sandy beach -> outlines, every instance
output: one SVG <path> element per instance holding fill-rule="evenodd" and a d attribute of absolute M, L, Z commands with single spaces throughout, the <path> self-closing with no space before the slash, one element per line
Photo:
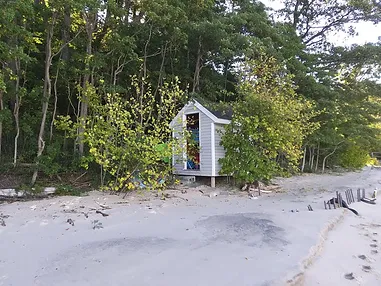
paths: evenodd
<path fill-rule="evenodd" d="M 83 197 L 58 197 L 37 201 L 6 203 L 0 205 L 0 240 L 0 285 L 177 285 L 381 285 L 379 244 L 381 229 L 380 203 L 374 205 L 355 203 L 350 205 L 359 212 L 360 217 L 344 209 L 325 210 L 323 201 L 348 188 L 365 188 L 368 196 L 376 188 L 381 186 L 381 170 L 364 167 L 364 171 L 341 174 L 307 175 L 273 180 L 281 186 L 283 192 L 268 194 L 253 199 L 244 193 L 233 194 L 226 188 L 216 190 L 203 186 L 168 191 L 171 197 L 164 200 L 151 194 L 131 194 L 125 198 L 95 192 Z M 313 212 L 307 209 L 308 204 L 312 206 Z"/>
<path fill-rule="evenodd" d="M 305 285 L 311 286 L 316 285 L 381 285 L 381 259 L 380 255 L 381 223 L 381 208 L 379 204 L 372 206 L 362 203 L 357 203 L 352 206 L 360 213 L 360 216 L 346 215 L 344 220 L 338 225 L 334 231 L 330 232 L 326 240 L 320 256 L 307 271 L 305 277 Z M 346 281 L 342 278 L 347 275 L 351 279 Z"/>

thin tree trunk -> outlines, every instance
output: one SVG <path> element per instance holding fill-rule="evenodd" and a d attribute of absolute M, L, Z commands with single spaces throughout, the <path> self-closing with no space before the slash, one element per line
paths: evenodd
<path fill-rule="evenodd" d="M 310 159 L 309 164 L 310 162 L 310 167 L 311 173 L 313 169 L 314 157 L 314 147 L 311 147 L 310 150 Z"/>
<path fill-rule="evenodd" d="M 190 71 L 191 70 L 190 65 L 190 52 L 189 48 L 187 50 L 187 58 L 186 67 L 186 71 Z M 187 90 L 187 92 L 190 92 L 190 89 L 191 85 L 189 81 L 188 83 L 188 77 L 186 77 L 185 87 Z M 172 60 L 172 74 L 173 72 L 173 62 Z M 188 47 L 189 47 L 190 43 L 189 44 L 189 39 L 188 41 Z"/>
<path fill-rule="evenodd" d="M 13 161 L 13 165 L 15 168 L 17 163 L 18 149 L 18 141 L 20 133 L 19 118 L 19 112 L 21 101 L 20 94 L 19 96 L 20 80 L 20 76 L 19 78 L 20 70 L 20 59 L 16 59 L 15 62 L 16 79 L 15 92 L 15 104 L 13 112 L 14 117 L 15 121 L 16 133 L 14 140 L 14 152 Z"/>
<path fill-rule="evenodd" d="M 157 96 L 157 94 L 162 84 L 164 67 L 166 57 L 167 49 L 167 43 L 166 42 L 162 53 L 162 61 L 161 63 L 159 75 L 156 89 L 153 96 L 156 98 Z M 162 112 L 159 111 L 160 110 L 162 110 L 159 108 L 158 113 L 157 116 L 157 120 L 159 123 L 162 119 Z M 159 100 L 159 106 L 162 106 L 162 97 L 159 97 L 158 102 Z M 149 118 L 150 118 L 153 110 L 152 108 L 148 117 Z"/>
<path fill-rule="evenodd" d="M 80 127 L 76 129 L 77 135 L 77 136 L 75 140 L 74 149 L 74 154 L 77 150 L 77 145 L 76 147 L 77 143 L 79 147 L 80 143 L 81 137 L 80 138 L 81 127 Z M 81 122 L 80 111 L 81 113 L 81 100 L 78 100 L 77 106 L 76 109 L 77 110 L 76 112 L 77 116 L 76 117 L 78 121 L 76 122 Z M 80 99 L 82 95 L 81 90 L 78 95 Z"/>
<path fill-rule="evenodd" d="M 67 149 L 67 132 L 66 129 L 64 133 L 63 144 L 63 150 L 66 151 Z M 66 115 L 69 115 L 70 107 L 69 103 L 67 106 L 67 110 Z M 70 88 L 69 91 L 70 93 Z"/>
<path fill-rule="evenodd" d="M 64 17 L 62 33 L 62 38 L 64 43 L 68 43 L 70 39 L 71 16 L 71 14 L 70 7 L 71 6 L 67 5 L 64 10 Z M 62 59 L 65 61 L 69 61 L 70 57 L 70 49 L 68 45 L 65 45 L 62 51 Z"/>
<path fill-rule="evenodd" d="M 297 0 L 294 8 L 293 15 L 293 19 L 292 24 L 294 28 L 295 29 L 296 29 L 299 22 L 300 13 L 299 11 L 299 7 L 301 4 L 301 0 Z"/>
<path fill-rule="evenodd" d="M 229 62 L 228 59 L 225 63 L 224 78 L 224 88 L 226 91 L 227 87 L 228 75 L 229 66 Z M 225 97 L 226 95 L 224 92 L 224 102 L 226 99 Z"/>
<path fill-rule="evenodd" d="M 304 147 L 303 159 L 302 162 L 301 171 L 303 174 L 304 170 L 306 161 L 306 157 L 307 147 Z"/>
<path fill-rule="evenodd" d="M 124 21 L 126 25 L 129 23 L 129 19 L 131 7 L 131 0 L 125 0 L 124 3 L 124 7 L 123 7 L 126 12 L 125 18 Z"/>
<path fill-rule="evenodd" d="M 113 84 L 114 90 L 115 90 L 118 78 L 118 76 L 123 70 L 126 64 L 130 62 L 131 61 L 126 61 L 126 56 L 124 55 L 119 57 L 117 62 L 117 66 L 115 70 L 115 72 L 113 66 L 112 69 L 111 73 L 113 76 Z M 123 62 L 120 61 L 123 59 Z"/>
<path fill-rule="evenodd" d="M 202 53 L 201 54 L 202 45 L 201 36 L 199 36 L 198 48 L 196 62 L 194 75 L 193 82 L 193 87 L 192 92 L 194 92 L 199 91 L 200 73 L 201 69 Z"/>
<path fill-rule="evenodd" d="M 50 68 L 52 61 L 52 44 L 53 32 L 55 21 L 56 14 L 52 14 L 52 21 L 49 25 L 47 30 L 45 52 L 45 65 L 44 78 L 43 99 L 42 112 L 42 116 L 38 138 L 38 150 L 36 160 L 36 167 L 32 176 L 31 185 L 35 184 L 38 174 L 38 170 L 39 160 L 45 148 L 44 134 L 48 108 L 49 106 L 49 101 L 51 94 L 51 87 Z"/>
<path fill-rule="evenodd" d="M 89 12 L 88 14 L 84 13 L 84 17 L 86 24 L 87 41 L 86 50 L 87 56 L 85 68 L 85 73 L 82 86 L 83 91 L 82 96 L 80 102 L 80 126 L 78 132 L 78 140 L 79 146 L 78 150 L 81 157 L 84 153 L 84 137 L 83 139 L 84 129 L 88 112 L 88 100 L 86 94 L 87 89 L 89 84 L 90 76 L 90 68 L 89 59 L 92 54 L 92 50 L 93 32 L 94 34 L 97 18 L 97 14 L 93 12 Z"/>
<path fill-rule="evenodd" d="M 148 47 L 150 43 L 152 35 L 152 24 L 150 27 L 149 36 L 145 44 L 144 51 L 143 71 L 143 79 L 146 79 L 147 73 L 147 63 L 148 51 Z M 144 92 L 142 87 L 142 93 Z M 143 82 L 142 84 L 144 84 Z"/>
<path fill-rule="evenodd" d="M 1 163 L 2 149 L 2 138 L 3 124 L 1 119 L 0 122 L 0 161 Z M 3 111 L 4 108 L 3 103 L 3 92 L 4 91 L 0 90 L 0 112 Z"/>
<path fill-rule="evenodd" d="M 144 119 L 143 113 L 144 114 L 143 110 L 145 109 L 143 102 L 145 90 L 145 86 L 147 73 L 147 65 L 148 47 L 151 40 L 152 34 L 152 26 L 151 24 L 150 29 L 149 36 L 145 44 L 144 53 L 143 69 L 143 73 L 141 81 L 140 94 L 140 107 L 139 105 L 140 111 L 140 124 L 142 127 Z"/>
<path fill-rule="evenodd" d="M 154 93 L 154 97 L 156 97 L 158 91 L 162 83 L 164 67 L 166 56 L 167 51 L 167 47 L 168 43 L 166 42 L 163 49 L 162 54 L 162 60 L 160 68 L 159 73 L 158 79 L 157 86 Z"/>
<path fill-rule="evenodd" d="M 58 65 L 56 75 L 53 87 L 54 89 L 54 94 L 55 98 L 54 99 L 54 105 L 52 119 L 50 126 L 50 134 L 49 139 L 50 143 L 52 141 L 55 118 L 57 110 L 57 103 L 58 99 L 57 88 L 57 84 L 59 73 L 59 67 Z"/>
<path fill-rule="evenodd" d="M 322 165 L 322 173 L 324 173 L 325 169 L 326 162 L 327 158 L 333 155 L 336 151 L 340 145 L 343 141 L 342 141 L 338 143 L 335 147 L 333 151 L 324 157 Z"/>
<path fill-rule="evenodd" d="M 114 79 L 113 80 L 113 85 L 114 93 L 116 89 L 115 85 L 116 87 L 116 77 L 114 73 L 114 61 L 112 61 L 111 67 L 110 78 Z"/>
<path fill-rule="evenodd" d="M 318 169 L 320 150 L 320 144 L 318 144 L 317 152 L 316 159 L 315 171 L 316 173 Z"/>

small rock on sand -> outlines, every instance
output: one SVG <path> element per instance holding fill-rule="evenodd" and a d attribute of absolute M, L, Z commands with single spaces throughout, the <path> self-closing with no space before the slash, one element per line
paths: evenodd
<path fill-rule="evenodd" d="M 371 268 L 371 266 L 365 265 L 362 266 L 363 271 L 368 272 L 370 272 Z"/>
<path fill-rule="evenodd" d="M 345 278 L 349 280 L 351 280 L 355 279 L 354 275 L 352 274 L 354 273 L 348 273 L 344 275 Z"/>

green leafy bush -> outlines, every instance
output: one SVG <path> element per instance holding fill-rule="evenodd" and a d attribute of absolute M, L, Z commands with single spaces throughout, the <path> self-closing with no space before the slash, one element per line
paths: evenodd
<path fill-rule="evenodd" d="M 156 189 L 165 186 L 165 180 L 172 171 L 172 165 L 168 158 L 172 158 L 172 153 L 180 149 L 179 143 L 172 138 L 172 131 L 169 124 L 176 114 L 176 102 L 179 102 L 183 95 L 176 81 L 165 85 L 158 92 L 159 102 L 155 97 L 149 84 L 133 78 L 132 88 L 126 97 L 119 94 L 107 94 L 102 102 L 94 87 L 88 87 L 86 93 L 91 113 L 86 119 L 84 136 L 84 140 L 89 149 L 89 155 L 82 159 L 85 169 L 93 161 L 102 167 L 102 174 L 107 178 L 103 188 L 114 191 L 121 192 L 143 187 L 143 188 Z M 67 117 L 61 117 L 57 126 L 62 130 L 69 130 L 74 138 L 76 129 L 80 123 L 75 124 Z"/>
<path fill-rule="evenodd" d="M 62 185 L 60 185 L 56 187 L 56 192 L 55 190 L 54 195 L 61 196 L 82 196 L 86 195 L 86 192 L 83 191 L 70 185 L 60 184 Z"/>
<path fill-rule="evenodd" d="M 369 162 L 371 158 L 368 152 L 364 149 L 357 145 L 350 144 L 352 145 L 349 145 L 339 153 L 339 161 L 341 166 L 347 168 L 354 169 L 358 169 L 364 167 Z"/>
<path fill-rule="evenodd" d="M 307 135 L 314 131 L 317 125 L 310 122 L 310 118 L 314 116 L 313 105 L 296 94 L 291 77 L 281 69 L 274 58 L 263 55 L 257 60 L 248 62 L 245 69 L 244 78 L 240 86 L 240 91 L 242 99 L 235 103 L 233 110 L 233 118 L 231 124 L 226 126 L 225 133 L 222 137 L 222 145 L 226 151 L 225 158 L 220 159 L 222 166 L 221 174 L 231 174 L 238 182 L 253 182 L 257 180 L 268 180 L 276 174 L 285 173 L 295 170 L 302 155 L 302 142 Z"/>

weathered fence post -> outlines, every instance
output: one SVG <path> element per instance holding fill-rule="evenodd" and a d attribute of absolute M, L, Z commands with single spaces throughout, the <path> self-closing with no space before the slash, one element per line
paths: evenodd
<path fill-rule="evenodd" d="M 342 200 L 342 196 L 340 192 L 339 197 L 339 204 L 341 208 L 343 205 Z"/>
<path fill-rule="evenodd" d="M 339 209 L 341 206 L 340 205 L 340 201 L 339 196 L 340 198 L 338 191 L 336 191 L 336 195 Z"/>
<path fill-rule="evenodd" d="M 355 202 L 354 195 L 353 196 L 353 191 L 354 190 L 350 189 L 351 199 L 353 203 Z"/>
<path fill-rule="evenodd" d="M 346 189 L 345 192 L 346 198 L 348 205 L 350 204 L 349 199 L 348 192 Z"/>

